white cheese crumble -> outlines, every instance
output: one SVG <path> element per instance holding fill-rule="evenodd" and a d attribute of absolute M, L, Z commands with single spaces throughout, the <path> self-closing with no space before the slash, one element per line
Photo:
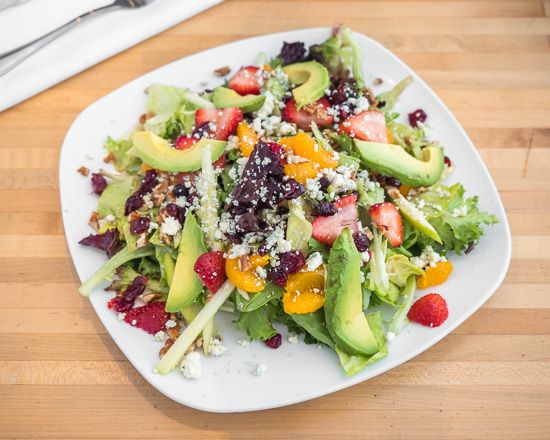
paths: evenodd
<path fill-rule="evenodd" d="M 110 214 L 106 216 L 105 219 L 107 222 L 111 223 L 115 221 L 115 216 L 111 214 Z"/>
<path fill-rule="evenodd" d="M 237 244 L 233 245 L 229 252 L 227 253 L 226 257 L 229 259 L 233 259 L 238 258 L 242 256 L 248 255 L 250 251 L 248 244 L 244 243 L 240 244 Z"/>
<path fill-rule="evenodd" d="M 207 353 L 212 356 L 220 356 L 224 354 L 227 350 L 228 349 L 224 346 L 223 346 L 222 342 L 219 338 L 215 337 L 214 337 L 210 339 L 210 343 L 208 347 Z"/>
<path fill-rule="evenodd" d="M 258 363 L 253 373 L 254 375 L 259 377 L 262 376 L 263 376 L 267 369 L 267 365 L 266 364 Z"/>
<path fill-rule="evenodd" d="M 250 344 L 250 340 L 246 338 L 242 338 L 237 340 L 237 343 L 243 347 L 244 348 L 248 348 Z"/>
<path fill-rule="evenodd" d="M 293 333 L 291 333 L 288 337 L 288 342 L 292 344 L 298 344 L 299 341 L 298 336 L 297 334 Z"/>
<path fill-rule="evenodd" d="M 123 321 L 125 319 L 126 313 L 119 312 L 117 316 L 117 317 L 119 321 Z"/>
<path fill-rule="evenodd" d="M 324 196 L 323 192 L 321 191 L 321 187 L 318 179 L 314 179 L 308 178 L 306 181 L 306 188 L 305 186 L 306 193 L 308 197 L 314 200 L 322 200 Z"/>
<path fill-rule="evenodd" d="M 200 379 L 202 372 L 201 359 L 199 353 L 194 351 L 187 354 L 181 363 L 180 370 L 184 377 L 188 379 Z"/>
<path fill-rule="evenodd" d="M 386 338 L 388 342 L 392 342 L 395 339 L 396 335 L 396 334 L 390 331 L 389 330 L 386 334 Z"/>
<path fill-rule="evenodd" d="M 231 150 L 240 148 L 239 147 L 239 137 L 233 135 L 228 138 L 226 146 L 226 150 Z"/>
<path fill-rule="evenodd" d="M 158 229 L 159 225 L 155 222 L 151 221 L 148 228 L 148 233 L 150 233 L 155 230 Z"/>
<path fill-rule="evenodd" d="M 411 257 L 410 261 L 414 264 L 422 268 L 429 267 L 435 267 L 438 262 L 442 261 L 447 261 L 447 259 L 436 252 L 435 252 L 431 246 L 426 246 L 419 257 Z"/>
<path fill-rule="evenodd" d="M 266 269 L 260 266 L 257 266 L 255 270 L 256 273 L 259 277 L 264 279 L 267 278 L 267 273 Z"/>
<path fill-rule="evenodd" d="M 328 188 L 329 194 L 333 195 L 346 192 L 352 191 L 356 189 L 357 187 L 356 183 L 352 176 L 354 175 L 355 171 L 353 168 L 346 166 L 340 166 L 334 170 L 330 169 L 325 169 L 321 172 L 330 180 L 330 184 Z"/>
<path fill-rule="evenodd" d="M 468 211 L 467 205 L 463 205 L 462 207 L 458 208 L 456 208 L 452 211 L 451 216 L 454 218 L 463 217 L 467 215 Z"/>
<path fill-rule="evenodd" d="M 161 231 L 165 234 L 171 236 L 175 235 L 180 231 L 182 227 L 180 223 L 174 218 L 170 216 L 166 218 L 165 218 L 163 224 L 162 222 Z"/>
<path fill-rule="evenodd" d="M 368 250 L 367 251 L 361 252 L 361 259 L 364 263 L 368 263 L 370 260 L 370 254 Z"/>
<path fill-rule="evenodd" d="M 164 341 L 165 337 L 165 332 L 161 330 L 154 335 L 155 340 L 160 342 Z"/>
<path fill-rule="evenodd" d="M 307 271 L 313 271 L 323 264 L 323 258 L 321 253 L 319 252 L 315 252 L 309 256 L 306 262 Z"/>
<path fill-rule="evenodd" d="M 368 99 L 363 96 L 360 96 L 355 102 L 356 107 L 355 108 L 353 113 L 358 114 L 364 111 L 368 110 L 370 105 Z"/>
<path fill-rule="evenodd" d="M 166 328 L 172 328 L 176 326 L 177 324 L 178 323 L 173 320 L 169 319 L 170 320 L 167 320 L 165 324 Z"/>

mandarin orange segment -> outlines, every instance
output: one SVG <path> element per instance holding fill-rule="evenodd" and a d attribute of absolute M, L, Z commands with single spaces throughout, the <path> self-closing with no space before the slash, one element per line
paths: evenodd
<path fill-rule="evenodd" d="M 279 142 L 281 144 L 285 147 L 285 150 L 293 150 L 294 154 L 317 163 L 323 168 L 336 168 L 338 165 L 338 161 L 331 152 L 326 150 L 320 145 L 309 135 L 303 132 L 299 132 L 298 134 L 292 137 L 281 138 Z"/>
<path fill-rule="evenodd" d="M 254 270 L 258 267 L 263 267 L 269 263 L 269 256 L 252 255 L 248 257 L 241 257 L 244 259 L 242 260 L 238 258 L 232 259 L 226 259 L 225 264 L 225 269 L 228 279 L 238 288 L 251 293 L 256 293 L 262 291 L 265 287 L 266 283 L 265 279 L 261 278 Z M 242 270 L 244 266 L 246 268 Z"/>
<path fill-rule="evenodd" d="M 388 143 L 390 144 L 394 144 L 395 143 L 395 139 L 391 130 L 389 129 L 391 128 L 387 128 L 386 130 Z"/>
<path fill-rule="evenodd" d="M 140 167 L 141 171 L 145 172 L 152 169 L 154 168 L 152 167 L 151 166 L 144 163 L 141 163 Z"/>
<path fill-rule="evenodd" d="M 241 150 L 241 154 L 246 157 L 250 156 L 256 143 L 258 142 L 259 138 L 255 131 L 245 122 L 240 122 L 237 127 L 237 135 L 239 139 L 239 146 Z"/>
<path fill-rule="evenodd" d="M 285 175 L 293 178 L 305 186 L 307 179 L 314 179 L 317 175 L 318 171 L 320 167 L 316 162 L 304 162 L 302 163 L 285 164 L 284 169 Z"/>
<path fill-rule="evenodd" d="M 429 267 L 426 271 L 426 275 L 422 276 L 417 279 L 417 288 L 424 289 L 428 287 L 443 284 L 448 278 L 452 272 L 453 266 L 451 262 L 447 261 L 441 261 L 437 263 L 435 267 Z"/>
<path fill-rule="evenodd" d="M 320 267 L 314 271 L 303 272 L 299 272 L 295 274 L 289 274 L 285 288 L 285 289 L 290 292 L 298 290 L 300 291 L 302 290 L 317 289 L 323 292 L 324 288 L 325 275 L 323 267 Z"/>
<path fill-rule="evenodd" d="M 312 313 L 324 306 L 324 294 L 320 292 L 316 292 L 313 290 L 305 290 L 303 291 L 292 291 L 294 292 L 285 291 L 283 298 L 283 305 L 285 313 L 294 314 L 301 314 Z"/>

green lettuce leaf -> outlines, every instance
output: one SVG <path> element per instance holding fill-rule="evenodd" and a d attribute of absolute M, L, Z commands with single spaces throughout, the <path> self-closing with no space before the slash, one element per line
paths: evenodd
<path fill-rule="evenodd" d="M 266 303 L 264 306 L 249 312 L 241 312 L 236 322 L 237 328 L 246 333 L 251 340 L 261 340 L 263 341 L 272 337 L 277 333 L 272 325 L 277 311 L 275 306 Z"/>
<path fill-rule="evenodd" d="M 326 323 L 323 310 L 319 310 L 315 312 L 304 314 L 289 314 L 293 321 L 318 342 L 325 344 L 334 349 L 336 346 L 326 327 Z"/>
<path fill-rule="evenodd" d="M 139 169 L 141 162 L 139 158 L 127 152 L 132 148 L 132 142 L 129 140 L 122 140 L 116 141 L 112 138 L 108 137 L 104 145 L 105 150 L 113 154 L 114 160 L 114 167 L 118 172 L 125 171 L 129 173 L 136 173 Z"/>
<path fill-rule="evenodd" d="M 282 297 L 283 293 L 283 289 L 277 286 L 272 283 L 268 283 L 265 288 L 261 292 L 250 294 L 250 299 L 246 300 L 239 294 L 236 295 L 236 305 L 237 311 L 242 312 L 252 312 L 262 307 L 269 302 L 273 300 L 278 300 Z"/>
<path fill-rule="evenodd" d="M 409 276 L 406 281 L 405 287 L 402 293 L 402 300 L 389 325 L 389 330 L 395 334 L 399 334 L 402 330 L 409 322 L 407 315 L 414 301 L 414 295 L 416 288 L 416 277 L 412 276 Z"/>
<path fill-rule="evenodd" d="M 413 263 L 404 255 L 395 254 L 387 258 L 386 263 L 386 269 L 388 273 L 390 281 L 391 282 L 400 287 L 405 287 L 407 280 L 411 275 L 416 276 L 421 276 L 426 273 L 419 267 Z"/>
<path fill-rule="evenodd" d="M 119 219 L 124 218 L 124 208 L 126 199 L 131 195 L 134 185 L 134 177 L 130 176 L 120 176 L 109 184 L 105 189 L 99 198 L 98 203 L 98 212 L 103 216 L 112 215 Z"/>
<path fill-rule="evenodd" d="M 408 76 L 402 80 L 391 89 L 377 96 L 377 100 L 379 103 L 379 107 L 383 112 L 387 114 L 391 112 L 396 104 L 399 98 L 404 91 L 413 81 L 412 76 Z"/>
<path fill-rule="evenodd" d="M 498 223 L 496 216 L 479 210 L 477 196 L 469 198 L 465 197 L 465 188 L 459 182 L 449 187 L 435 185 L 419 195 L 410 198 L 423 213 L 438 233 L 443 242 L 443 246 L 437 246 L 437 243 L 433 242 L 434 249 L 447 251 L 451 250 L 460 255 L 471 243 L 477 243 L 484 233 L 483 227 Z M 423 239 L 423 245 L 427 240 Z"/>

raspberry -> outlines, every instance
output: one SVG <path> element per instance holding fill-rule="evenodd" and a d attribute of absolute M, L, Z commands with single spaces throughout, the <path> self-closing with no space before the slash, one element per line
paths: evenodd
<path fill-rule="evenodd" d="M 278 333 L 276 334 L 270 338 L 264 341 L 265 345 L 269 347 L 269 348 L 276 349 L 282 344 L 282 338 L 281 334 Z"/>
<path fill-rule="evenodd" d="M 199 256 L 194 265 L 194 270 L 197 274 L 203 285 L 207 287 L 210 291 L 215 293 L 227 279 L 225 271 L 225 262 L 223 256 L 223 252 L 219 251 L 214 251 L 205 253 Z"/>
<path fill-rule="evenodd" d="M 151 334 L 155 334 L 164 328 L 167 320 L 168 320 L 168 314 L 165 310 L 165 302 L 153 302 L 141 307 L 133 308 L 127 311 L 124 320 L 128 323 L 145 331 Z"/>
<path fill-rule="evenodd" d="M 438 327 L 448 318 L 448 308 L 445 299 L 436 293 L 431 293 L 418 299 L 413 305 L 409 311 L 407 316 L 411 321 L 416 322 L 422 325 L 432 327 Z"/>

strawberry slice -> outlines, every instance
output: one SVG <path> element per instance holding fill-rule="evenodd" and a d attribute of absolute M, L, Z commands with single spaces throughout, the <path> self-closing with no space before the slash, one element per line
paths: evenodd
<path fill-rule="evenodd" d="M 210 291 L 215 293 L 222 285 L 226 281 L 227 277 L 225 271 L 225 262 L 222 251 L 212 251 L 200 255 L 197 259 L 194 266 L 194 270 L 197 274 L 203 285 L 209 289 Z"/>
<path fill-rule="evenodd" d="M 165 302 L 153 302 L 140 307 L 133 308 L 127 311 L 124 318 L 124 321 L 151 334 L 155 334 L 164 328 L 169 316 L 165 309 Z"/>
<path fill-rule="evenodd" d="M 228 86 L 239 94 L 242 95 L 253 94 L 257 95 L 260 94 L 260 80 L 258 73 L 259 68 L 254 66 L 248 66 L 246 67 L 242 67 L 228 82 Z"/>
<path fill-rule="evenodd" d="M 227 163 L 227 157 L 226 153 L 223 153 L 220 157 L 219 159 L 218 159 L 212 164 L 214 168 L 217 168 L 224 169 Z"/>
<path fill-rule="evenodd" d="M 401 215 L 397 207 L 393 203 L 387 202 L 379 203 L 371 206 L 369 210 L 369 214 L 375 226 L 385 235 L 389 242 L 393 247 L 397 247 L 402 244 L 404 235 L 402 219 Z"/>
<path fill-rule="evenodd" d="M 445 299 L 436 293 L 430 293 L 418 299 L 412 306 L 407 315 L 410 320 L 425 326 L 434 327 L 440 326 L 448 317 L 448 307 Z"/>
<path fill-rule="evenodd" d="M 192 147 L 192 145 L 196 143 L 198 139 L 194 138 L 193 136 L 183 135 L 177 138 L 174 145 L 176 149 L 180 150 L 184 150 Z"/>
<path fill-rule="evenodd" d="M 293 99 L 288 100 L 285 107 L 282 112 L 281 116 L 284 121 L 295 123 L 297 127 L 307 131 L 311 130 L 310 126 L 312 121 L 315 121 L 319 127 L 326 127 L 331 125 L 334 121 L 333 116 L 329 114 L 328 109 L 330 108 L 330 104 L 326 98 L 321 98 L 319 100 L 305 106 L 298 110 L 297 108 L 296 101 Z"/>
<path fill-rule="evenodd" d="M 227 140 L 235 131 L 238 124 L 243 118 L 243 112 L 238 108 L 226 108 L 224 109 L 197 109 L 195 115 L 195 126 L 201 128 L 201 130 L 214 135 L 215 139 L 222 140 Z M 204 127 L 208 127 L 205 131 Z"/>
<path fill-rule="evenodd" d="M 338 237 L 343 229 L 347 227 L 353 232 L 358 232 L 358 215 L 356 206 L 357 196 L 352 194 L 341 198 L 333 203 L 338 210 L 334 215 L 323 217 L 318 217 L 312 222 L 313 227 L 312 236 L 316 240 L 331 246 Z"/>
<path fill-rule="evenodd" d="M 347 133 L 352 138 L 368 141 L 384 143 L 388 143 L 386 124 L 384 115 L 382 112 L 374 110 L 367 110 L 348 118 L 343 122 L 340 125 L 339 131 Z"/>

